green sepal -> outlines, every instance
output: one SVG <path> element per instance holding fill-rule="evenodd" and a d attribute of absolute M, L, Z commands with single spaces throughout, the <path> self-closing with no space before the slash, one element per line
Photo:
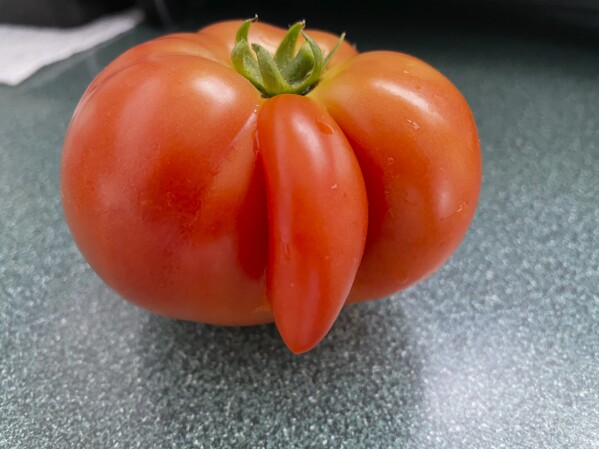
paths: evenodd
<path fill-rule="evenodd" d="M 274 60 L 278 67 L 282 67 L 288 64 L 294 57 L 297 41 L 301 32 L 302 32 L 306 22 L 302 21 L 291 26 L 281 42 L 274 56 Z"/>
<path fill-rule="evenodd" d="M 305 94 L 317 83 L 321 76 L 324 65 L 324 59 L 322 51 L 320 48 L 306 33 L 302 32 L 302 35 L 308 44 L 313 55 L 314 61 L 312 69 L 305 78 L 294 86 L 298 94 Z"/>
<path fill-rule="evenodd" d="M 244 21 L 237 32 L 236 39 L 236 43 L 232 51 L 231 56 L 232 63 L 236 71 L 243 75 L 246 78 L 256 87 L 260 90 L 263 83 L 261 74 L 259 68 L 258 63 L 253 55 L 248 42 L 248 37 L 250 25 L 257 20 L 258 17 Z"/>
<path fill-rule="evenodd" d="M 281 69 L 282 75 L 292 84 L 297 84 L 306 77 L 314 65 L 314 57 L 309 45 L 306 41 L 300 48 L 294 59 Z"/>
<path fill-rule="evenodd" d="M 332 57 L 343 41 L 345 34 L 342 35 L 336 45 L 325 58 L 318 44 L 303 31 L 305 25 L 303 21 L 295 24 L 288 30 L 276 51 L 274 57 L 262 46 L 254 43 L 250 45 L 248 41 L 250 25 L 258 19 L 256 17 L 243 22 L 237 32 L 235 45 L 230 56 L 234 69 L 246 78 L 266 97 L 287 93 L 304 95 L 316 86 L 324 70 Z M 296 54 L 295 50 L 300 33 L 305 41 Z"/>
<path fill-rule="evenodd" d="M 344 32 L 343 32 L 340 37 L 336 44 L 326 57 L 325 56 L 323 68 L 326 68 L 332 58 L 343 42 L 345 38 L 346 33 Z"/>
<path fill-rule="evenodd" d="M 264 93 L 268 96 L 272 96 L 284 93 L 293 93 L 293 90 L 287 81 L 283 77 L 280 71 L 272 57 L 268 51 L 258 44 L 252 44 L 252 48 L 256 54 L 258 66 L 262 77 Z"/>

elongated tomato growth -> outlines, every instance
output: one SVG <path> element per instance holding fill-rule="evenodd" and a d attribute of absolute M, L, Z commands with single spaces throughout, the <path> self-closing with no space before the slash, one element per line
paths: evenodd
<path fill-rule="evenodd" d="M 267 101 L 259 112 L 258 127 L 258 145 L 264 168 L 267 194 L 269 235 L 267 278 L 267 290 L 276 324 L 287 346 L 295 353 L 305 352 L 317 344 L 328 332 L 342 307 L 352 286 L 363 252 L 367 228 L 367 202 L 364 184 L 355 156 L 344 135 L 326 110 L 307 98 L 295 95 L 281 95 Z"/>

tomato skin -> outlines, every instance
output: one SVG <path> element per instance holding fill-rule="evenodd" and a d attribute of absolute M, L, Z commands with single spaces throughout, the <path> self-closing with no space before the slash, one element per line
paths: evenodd
<path fill-rule="evenodd" d="M 222 324 L 251 324 L 273 320 L 265 294 L 264 278 L 267 246 L 265 197 L 262 176 L 256 180 L 257 162 L 254 144 L 256 108 L 263 100 L 252 86 L 230 69 L 200 58 L 181 55 L 156 58 L 136 63 L 112 76 L 82 101 L 70 125 L 64 147 L 62 173 L 63 202 L 67 221 L 82 252 L 96 272 L 111 286 L 125 297 L 152 311 L 173 317 Z"/>
<path fill-rule="evenodd" d="M 86 90 L 74 114 L 65 138 L 61 177 L 64 215 L 79 248 L 97 274 L 122 296 L 144 308 L 171 317 L 223 325 L 249 325 L 275 321 L 288 347 L 296 353 L 310 349 L 327 333 L 343 304 L 377 298 L 405 289 L 432 273 L 451 255 L 463 237 L 474 214 L 481 183 L 481 158 L 475 124 L 464 98 L 443 75 L 416 58 L 393 52 L 358 53 L 344 41 L 318 84 L 307 96 L 283 95 L 265 100 L 251 83 L 233 69 L 229 56 L 240 21 L 213 24 L 197 32 L 162 37 L 129 50 L 104 69 Z M 273 52 L 285 33 L 282 29 L 258 22 L 251 27 L 249 39 Z M 307 31 L 328 54 L 338 37 L 323 31 Z"/>
<path fill-rule="evenodd" d="M 391 52 L 369 52 L 361 54 L 330 70 L 310 96 L 325 105 L 349 140 L 358 158 L 366 184 L 369 202 L 369 231 L 364 256 L 350 298 L 352 302 L 385 296 L 407 288 L 435 271 L 454 251 L 464 236 L 474 214 L 480 189 L 482 168 L 478 136 L 472 114 L 461 94 L 444 76 L 425 63 L 408 55 Z"/>
<path fill-rule="evenodd" d="M 305 352 L 319 342 L 329 330 L 345 302 L 353 283 L 363 252 L 367 227 L 367 202 L 365 188 L 357 161 L 345 137 L 329 114 L 310 99 L 296 95 L 280 95 L 266 102 L 260 111 L 258 125 L 258 140 L 265 173 L 269 215 L 269 232 L 268 293 L 275 320 L 283 338 L 293 352 Z"/>

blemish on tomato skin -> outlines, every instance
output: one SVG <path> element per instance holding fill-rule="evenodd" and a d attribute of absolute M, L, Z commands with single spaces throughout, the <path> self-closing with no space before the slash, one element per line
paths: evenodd
<path fill-rule="evenodd" d="M 456 216 L 464 213 L 464 210 L 468 208 L 469 204 L 469 202 L 467 201 L 463 201 L 465 202 L 460 203 L 457 209 L 448 215 L 446 216 L 440 217 L 439 219 L 441 222 L 446 221 L 452 219 Z"/>
<path fill-rule="evenodd" d="M 322 132 L 326 134 L 333 134 L 334 131 L 332 127 L 326 123 L 320 120 L 317 120 L 316 122 L 318 129 Z"/>
<path fill-rule="evenodd" d="M 266 300 L 264 303 L 254 309 L 253 312 L 257 314 L 267 313 L 271 313 L 272 311 L 272 309 L 270 303 Z"/>
<path fill-rule="evenodd" d="M 408 123 L 410 123 L 414 129 L 419 129 L 420 127 L 421 126 L 416 123 L 416 122 L 409 119 L 406 119 Z"/>

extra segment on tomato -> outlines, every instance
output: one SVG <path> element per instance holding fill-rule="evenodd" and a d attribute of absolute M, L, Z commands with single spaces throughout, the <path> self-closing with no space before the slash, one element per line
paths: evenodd
<path fill-rule="evenodd" d="M 481 183 L 481 159 L 475 122 L 466 101 L 448 79 L 424 62 L 406 54 L 387 51 L 359 53 L 342 38 L 323 31 L 306 31 L 300 22 L 286 30 L 251 20 L 219 22 L 195 32 L 168 35 L 132 48 L 110 64 L 93 81 L 78 104 L 66 134 L 62 163 L 62 194 L 66 220 L 81 251 L 97 274 L 123 297 L 155 313 L 181 319 L 224 325 L 250 325 L 274 321 L 290 351 L 298 353 L 311 349 L 327 334 L 343 305 L 386 296 L 411 286 L 433 272 L 450 256 L 464 236 L 475 211 Z"/>

